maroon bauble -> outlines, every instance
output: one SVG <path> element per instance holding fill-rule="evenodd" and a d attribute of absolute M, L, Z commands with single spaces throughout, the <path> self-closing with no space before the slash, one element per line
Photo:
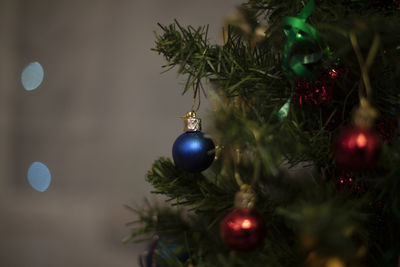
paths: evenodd
<path fill-rule="evenodd" d="M 339 168 L 347 170 L 359 171 L 367 169 L 373 166 L 378 161 L 382 145 L 379 135 L 367 128 L 357 127 L 351 127 L 347 128 L 343 128 L 334 139 L 334 148 L 333 146 L 336 162 Z"/>
<path fill-rule="evenodd" d="M 340 76 L 339 69 L 335 68 L 330 68 L 321 75 L 320 75 L 316 81 L 299 80 L 296 83 L 295 95 L 293 99 L 293 102 L 300 105 L 314 106 L 326 102 L 330 102 L 333 97 L 333 93 L 335 82 L 334 80 Z"/>
<path fill-rule="evenodd" d="M 262 245 L 266 234 L 266 228 L 265 223 L 263 217 L 259 213 L 254 210 L 250 209 L 235 209 L 227 215 L 222 221 L 220 225 L 220 235 L 222 240 L 227 246 L 233 250 L 244 252 L 252 251 Z"/>

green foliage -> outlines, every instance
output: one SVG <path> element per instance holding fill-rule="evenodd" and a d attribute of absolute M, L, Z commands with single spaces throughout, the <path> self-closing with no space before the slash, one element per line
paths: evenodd
<path fill-rule="evenodd" d="M 165 57 L 167 69 L 177 67 L 177 72 L 188 77 L 183 93 L 193 92 L 195 98 L 202 92 L 208 95 L 215 107 L 213 136 L 219 146 L 217 151 L 218 158 L 209 170 L 194 175 L 178 169 L 169 158 L 158 158 L 147 175 L 147 180 L 156 189 L 152 193 L 164 195 L 172 208 L 161 207 L 149 203 L 143 208 L 133 209 L 139 219 L 129 224 L 133 232 L 125 241 L 141 240 L 155 234 L 165 237 L 171 242 L 180 244 L 189 254 L 189 259 L 182 265 L 174 255 L 169 258 L 159 257 L 164 266 L 186 266 L 191 263 L 197 266 L 325 266 L 330 259 L 338 259 L 348 266 L 396 266 L 400 249 L 400 142 L 397 130 L 392 143 L 384 145 L 380 161 L 374 169 L 356 174 L 357 181 L 354 186 L 338 190 L 336 168 L 332 153 L 332 139 L 339 127 L 350 123 L 351 115 L 359 100 L 358 90 L 361 82 L 360 67 L 348 37 L 350 29 L 356 32 L 362 52 L 367 54 L 374 36 L 380 34 L 381 46 L 369 74 L 374 92 L 372 103 L 380 112 L 382 118 L 396 118 L 400 107 L 400 70 L 399 57 L 400 23 L 398 13 L 392 1 L 356 0 L 316 1 L 316 8 L 308 21 L 325 41 L 332 55 L 321 63 L 321 69 L 333 66 L 341 68 L 342 77 L 336 80 L 333 100 L 320 106 L 310 107 L 292 104 L 287 118 L 282 121 L 277 120 L 275 114 L 290 97 L 296 80 L 288 80 L 282 71 L 282 49 L 286 41 L 282 31 L 282 21 L 285 16 L 296 16 L 306 2 L 297 0 L 250 0 L 239 7 L 253 30 L 264 23 L 268 25 L 265 39 L 256 44 L 233 25 L 225 29 L 226 37 L 222 45 L 210 44 L 207 35 L 207 27 L 184 27 L 176 21 L 170 25 L 160 25 L 161 33 L 156 35 L 156 47 L 152 49 Z M 253 252 L 245 254 L 231 251 L 223 245 L 219 237 L 219 222 L 233 207 L 233 199 L 239 188 L 237 181 L 238 176 L 246 183 L 251 183 L 257 195 L 256 209 L 262 213 L 267 223 L 268 234 L 264 246 Z M 242 151 L 240 163 L 235 162 L 235 149 Z M 209 80 L 213 88 L 206 88 Z"/>

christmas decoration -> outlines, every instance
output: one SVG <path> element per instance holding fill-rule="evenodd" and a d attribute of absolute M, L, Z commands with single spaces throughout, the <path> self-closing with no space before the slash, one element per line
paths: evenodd
<path fill-rule="evenodd" d="M 183 117 L 185 124 L 185 132 L 177 138 L 173 145 L 172 153 L 175 164 L 180 168 L 188 172 L 200 172 L 208 168 L 213 162 L 215 155 L 215 146 L 213 142 L 210 138 L 206 138 L 201 131 L 201 120 L 197 118 L 195 112 L 192 111 L 187 113 L 185 117 Z"/>
<path fill-rule="evenodd" d="M 252 209 L 255 198 L 250 186 L 246 185 L 242 185 L 240 191 L 236 194 L 235 203 L 236 208 L 227 215 L 222 221 L 220 225 L 220 235 L 223 242 L 230 248 L 237 251 L 246 252 L 252 251 L 262 245 L 264 239 L 266 234 L 266 229 L 263 217 L 256 211 Z"/>
<path fill-rule="evenodd" d="M 307 23 L 306 22 L 307 18 L 312 14 L 315 8 L 315 4 L 314 0 L 310 0 L 307 4 L 301 11 L 297 17 L 284 17 L 284 23 L 285 27 L 284 32 L 287 38 L 283 53 L 282 67 L 286 75 L 291 78 L 295 75 L 309 80 L 315 78 L 315 73 L 307 67 L 318 62 L 322 59 L 325 45 L 323 41 L 318 34 L 314 27 Z M 292 51 L 297 49 L 305 51 L 302 53 L 292 53 Z M 304 49 L 299 49 L 300 47 Z"/>
<path fill-rule="evenodd" d="M 371 130 L 367 128 L 358 127 L 342 128 L 334 140 L 334 152 L 337 164 L 341 168 L 349 170 L 364 170 L 370 168 L 378 161 L 381 148 L 381 141 L 379 136 Z"/>
<path fill-rule="evenodd" d="M 334 80 L 340 75 L 338 69 L 331 68 L 321 75 L 319 77 L 317 80 L 313 81 L 304 80 L 304 79 L 297 81 L 295 91 L 295 95 L 293 99 L 293 102 L 300 105 L 307 105 L 309 106 L 318 105 L 325 102 L 329 102 L 332 101 L 335 82 Z"/>
<path fill-rule="evenodd" d="M 349 35 L 351 43 L 358 59 L 361 71 L 362 81 L 359 87 L 359 98 L 360 104 L 354 114 L 353 121 L 356 127 L 344 128 L 341 130 L 336 138 L 334 146 L 334 152 L 337 164 L 342 168 L 350 170 L 365 170 L 371 167 L 378 161 L 381 148 L 381 141 L 379 136 L 371 129 L 378 115 L 378 111 L 370 105 L 370 101 L 372 94 L 371 82 L 369 78 L 368 72 L 372 62 L 377 53 L 380 41 L 379 35 L 375 34 L 373 41 L 368 53 L 367 59 L 364 59 L 357 38 L 355 31 L 351 31 Z"/>
<path fill-rule="evenodd" d="M 155 188 L 153 192 L 167 199 L 166 207 L 151 203 L 134 211 L 139 222 L 129 224 L 132 230 L 129 240 L 136 241 L 158 233 L 175 235 L 188 251 L 189 258 L 181 265 L 174 252 L 163 258 L 162 246 L 155 250 L 157 264 L 169 266 L 283 266 L 311 266 L 315 267 L 364 266 L 398 266 L 400 231 L 400 168 L 400 157 L 397 130 L 389 118 L 398 115 L 400 107 L 399 67 L 398 60 L 400 48 L 397 41 L 400 34 L 398 10 L 379 7 L 379 0 L 258 1 L 248 0 L 239 7 L 242 15 L 231 18 L 225 32 L 225 39 L 218 44 L 212 42 L 205 26 L 195 27 L 182 25 L 176 21 L 168 25 L 160 25 L 154 50 L 166 58 L 166 67 L 175 69 L 187 78 L 183 92 L 196 98 L 205 94 L 213 107 L 215 136 L 220 144 L 218 159 L 211 170 L 190 174 L 183 169 L 190 166 L 190 171 L 200 171 L 198 159 L 186 155 L 189 144 L 175 149 L 184 155 L 172 159 L 161 157 L 155 161 L 145 179 Z M 185 123 L 200 123 L 191 112 L 185 118 Z M 208 149 L 201 149 L 203 158 L 213 153 L 213 146 Z M 238 185 L 240 189 L 235 196 L 235 203 L 232 208 L 232 197 Z M 200 131 L 192 128 L 184 136 Z M 390 145 L 381 146 L 380 138 Z M 386 204 L 379 209 L 380 202 Z"/>
<path fill-rule="evenodd" d="M 298 15 L 297 17 L 285 17 L 283 22 L 285 27 L 284 27 L 283 31 L 287 39 L 284 47 L 282 61 L 282 68 L 286 76 L 291 80 L 295 77 L 299 77 L 307 80 L 311 80 L 315 78 L 315 73 L 311 66 L 315 66 L 323 58 L 325 45 L 324 42 L 315 29 L 310 24 L 306 23 L 307 18 L 312 14 L 315 8 L 315 4 L 314 0 L 310 0 L 304 7 Z M 281 121 L 287 116 L 290 106 L 289 104 L 292 100 L 293 92 L 292 95 L 275 115 Z M 326 92 L 322 92 L 322 98 L 325 98 Z"/>
<path fill-rule="evenodd" d="M 244 252 L 252 251 L 261 245 L 265 237 L 266 232 L 265 223 L 262 217 L 259 213 L 254 210 L 248 209 L 235 209 L 227 215 L 221 223 L 220 228 L 220 232 L 221 238 L 225 244 L 234 250 Z"/>

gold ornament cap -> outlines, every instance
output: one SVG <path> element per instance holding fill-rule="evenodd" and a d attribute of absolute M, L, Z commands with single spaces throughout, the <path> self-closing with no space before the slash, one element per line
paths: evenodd
<path fill-rule="evenodd" d="M 197 117 L 195 112 L 193 111 L 188 111 L 185 116 L 181 117 L 182 120 L 183 118 L 184 124 L 184 131 L 186 132 L 190 131 L 192 132 L 197 131 L 201 131 L 201 119 Z"/>
<path fill-rule="evenodd" d="M 243 184 L 240 188 L 240 191 L 236 193 L 235 198 L 235 208 L 239 208 L 243 209 L 246 208 L 250 209 L 254 207 L 256 196 L 255 198 L 255 194 L 251 186 L 247 184 Z"/>
<path fill-rule="evenodd" d="M 378 111 L 370 105 L 369 101 L 365 98 L 361 98 L 360 102 L 360 106 L 357 109 L 354 114 L 354 124 L 357 126 L 369 128 L 373 126 L 375 120 L 378 116 Z"/>

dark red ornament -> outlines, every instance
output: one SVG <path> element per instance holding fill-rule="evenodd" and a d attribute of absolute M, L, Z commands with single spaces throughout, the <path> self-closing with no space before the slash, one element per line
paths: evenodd
<path fill-rule="evenodd" d="M 324 102 L 328 102 L 332 100 L 333 96 L 333 90 L 335 85 L 335 81 L 340 75 L 339 69 L 335 68 L 330 68 L 321 75 L 319 77 L 316 81 L 299 80 L 296 83 L 295 95 L 292 102 L 302 105 L 313 106 L 318 105 Z"/>
<path fill-rule="evenodd" d="M 244 252 L 252 251 L 262 245 L 264 239 L 266 235 L 266 228 L 265 223 L 263 217 L 259 213 L 254 210 L 250 209 L 235 209 L 227 215 L 222 221 L 220 225 L 220 235 L 222 240 L 227 246 L 233 250 Z"/>
<path fill-rule="evenodd" d="M 379 135 L 367 128 L 357 127 L 351 127 L 340 130 L 334 141 L 334 146 L 333 148 L 337 164 L 342 169 L 357 171 L 365 170 L 373 166 L 378 161 L 382 145 Z"/>

